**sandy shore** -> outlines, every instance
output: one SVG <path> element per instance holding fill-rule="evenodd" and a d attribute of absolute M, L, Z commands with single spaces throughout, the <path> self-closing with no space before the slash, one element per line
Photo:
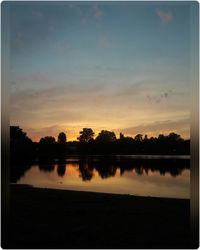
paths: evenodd
<path fill-rule="evenodd" d="M 170 199 L 162 198 L 142 197 L 126 195 L 106 194 L 88 192 L 57 190 L 34 188 L 27 186 L 11 185 L 10 223 L 9 232 L 9 239 L 6 245 L 7 248 L 190 248 L 191 244 L 190 239 L 190 201 L 185 199 Z"/>

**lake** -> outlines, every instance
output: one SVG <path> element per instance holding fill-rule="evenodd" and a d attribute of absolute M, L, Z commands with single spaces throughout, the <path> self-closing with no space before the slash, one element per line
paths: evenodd
<path fill-rule="evenodd" d="M 114 156 L 69 156 L 63 160 L 39 160 L 29 163 L 18 163 L 12 164 L 11 171 L 11 182 L 19 184 L 28 184 L 37 187 L 60 189 L 90 191 L 97 192 L 112 193 L 159 197 L 190 198 L 190 156 L 157 156 L 143 155 L 139 156 L 129 155 L 124 156 L 120 155 L 116 155 Z"/>

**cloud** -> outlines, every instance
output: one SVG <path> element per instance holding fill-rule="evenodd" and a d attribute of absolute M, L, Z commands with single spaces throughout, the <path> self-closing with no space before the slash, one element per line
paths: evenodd
<path fill-rule="evenodd" d="M 122 132 L 131 135 L 135 135 L 139 133 L 145 134 L 146 133 L 151 135 L 156 134 L 164 133 L 164 134 L 172 132 L 180 133 L 181 131 L 185 131 L 184 132 L 183 136 L 189 137 L 190 124 L 190 120 L 188 119 L 182 119 L 178 120 L 171 120 L 157 121 L 150 123 L 145 124 L 141 124 L 137 126 L 121 129 Z"/>
<path fill-rule="evenodd" d="M 145 98 L 150 97 L 152 92 L 154 93 L 158 91 L 157 88 L 157 80 L 154 76 L 153 78 L 150 76 L 143 74 L 143 76 L 140 75 L 136 76 L 135 74 L 134 79 L 130 77 L 127 83 L 127 79 L 127 73 L 126 71 L 124 80 L 126 81 L 124 85 L 122 85 L 120 89 L 116 95 L 117 97 L 119 96 L 123 96 L 125 97 L 132 96 L 140 98 L 143 97 L 143 102 Z M 123 81 L 123 79 L 120 80 Z M 148 96 L 147 94 L 148 92 Z"/>
<path fill-rule="evenodd" d="M 92 10 L 94 14 L 95 18 L 99 20 L 103 15 L 103 13 L 100 8 L 96 5 L 95 4 L 92 8 Z"/>
<path fill-rule="evenodd" d="M 103 87 L 98 85 L 79 86 L 77 85 L 69 85 L 67 86 L 61 86 L 57 87 L 45 88 L 38 90 L 30 89 L 18 91 L 11 93 L 11 120 L 15 122 L 16 121 L 21 121 L 21 123 L 31 124 L 33 122 L 34 124 L 40 121 L 44 124 L 50 124 L 55 121 L 62 122 L 78 122 L 89 119 L 88 115 L 91 116 L 92 112 L 90 112 L 91 104 L 93 105 L 97 102 L 95 99 L 99 92 L 100 94 Z"/>
<path fill-rule="evenodd" d="M 64 98 L 70 98 L 70 96 L 74 95 L 77 99 L 79 95 L 83 96 L 85 93 L 85 95 L 89 95 L 93 93 L 95 93 L 102 90 L 104 86 L 95 84 L 86 86 L 79 85 L 75 85 L 71 84 L 72 85 L 64 86 L 52 87 L 44 88 L 39 90 L 29 89 L 18 91 L 14 93 L 11 94 L 11 104 L 24 103 L 25 105 L 26 101 L 28 103 L 34 102 L 35 103 L 43 103 L 46 101 L 58 100 L 59 102 L 59 98 L 63 97 Z"/>
<path fill-rule="evenodd" d="M 161 10 L 157 9 L 156 12 L 157 16 L 158 15 L 160 19 L 163 24 L 167 24 L 171 22 L 173 18 L 173 17 L 172 13 L 168 11 L 169 12 L 165 12 Z"/>
<path fill-rule="evenodd" d="M 143 93 L 145 86 L 144 88 L 144 83 L 142 80 L 141 82 L 137 82 L 132 84 L 127 85 L 129 86 L 124 87 L 118 92 L 117 96 L 135 96 L 139 94 Z"/>

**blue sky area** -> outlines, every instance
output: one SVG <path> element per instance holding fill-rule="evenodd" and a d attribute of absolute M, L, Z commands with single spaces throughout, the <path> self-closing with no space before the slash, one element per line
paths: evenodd
<path fill-rule="evenodd" d="M 121 131 L 130 136 L 140 133 L 152 136 L 162 133 L 167 134 L 172 131 L 176 132 L 187 138 L 189 137 L 190 115 L 190 74 L 191 66 L 190 62 L 191 20 L 191 7 L 194 2 L 81 2 L 7 2 L 9 9 L 10 55 L 11 62 L 10 69 L 11 99 L 11 124 L 19 125 L 35 140 L 39 140 L 40 136 L 49 135 L 55 136 L 61 131 L 67 132 L 69 139 L 76 139 L 80 130 L 84 127 L 92 127 L 97 135 L 102 128 L 115 131 L 117 135 Z"/>

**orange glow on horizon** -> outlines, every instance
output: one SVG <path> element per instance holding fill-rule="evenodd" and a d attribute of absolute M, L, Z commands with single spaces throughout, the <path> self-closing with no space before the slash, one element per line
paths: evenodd
<path fill-rule="evenodd" d="M 42 137 L 49 136 L 53 136 L 56 140 L 57 142 L 57 138 L 59 133 L 43 134 L 45 135 L 39 136 L 33 136 L 29 133 L 27 133 L 27 136 L 33 140 L 33 141 L 38 142 L 39 142 Z M 77 135 L 71 134 L 67 132 L 65 132 L 67 136 L 67 141 L 70 142 L 74 141 L 78 141 L 79 133 Z M 149 137 L 147 138 L 154 137 L 158 137 L 159 134 L 164 134 L 166 137 L 170 132 L 164 133 L 163 132 L 157 133 L 144 133 L 140 132 L 143 136 L 146 135 Z M 185 133 L 185 134 L 178 133 L 178 131 L 174 131 L 172 130 L 171 132 L 176 132 L 174 133 L 180 134 L 183 139 L 190 139 L 190 135 Z M 126 138 L 126 136 L 134 138 L 136 134 L 127 134 L 123 133 Z M 98 129 L 97 131 L 93 130 L 95 133 L 94 139 L 96 138 L 100 131 Z M 120 132 L 118 132 L 114 131 L 118 140 L 119 136 Z M 110 131 L 112 131 L 111 129 Z M 60 132 L 62 132 L 61 130 Z"/>

